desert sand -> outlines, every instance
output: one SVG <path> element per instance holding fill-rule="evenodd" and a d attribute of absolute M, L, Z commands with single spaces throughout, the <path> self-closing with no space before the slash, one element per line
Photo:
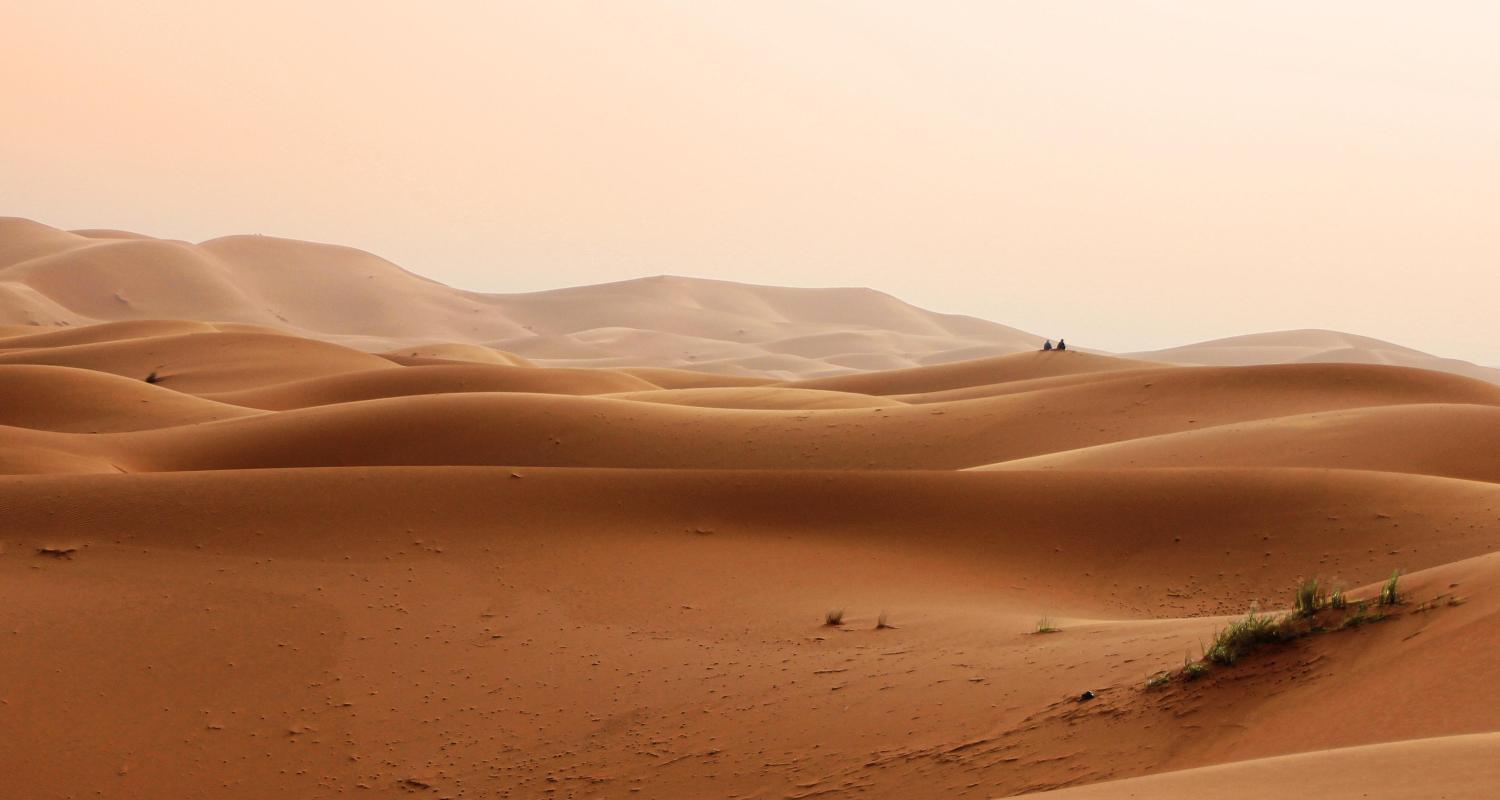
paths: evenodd
<path fill-rule="evenodd" d="M 665 278 L 526 295 L 482 295 L 449 289 L 352 249 L 249 236 L 190 245 L 110 231 L 70 232 L 16 219 L 0 224 L 0 767 L 7 797 L 288 797 L 1043 798 L 1494 797 L 1500 782 L 1500 385 L 1432 356 L 1336 358 L 1329 349 L 1390 349 L 1322 335 L 1126 358 L 1091 352 L 1035 352 L 1039 337 L 980 320 L 931 314 L 870 290 L 792 290 Z M 1189 682 L 1177 672 L 1251 607 L 1281 613 L 1306 578 L 1340 586 L 1380 618 L 1271 644 Z M 1401 570 L 1399 604 L 1373 605 L 1392 571 Z"/>

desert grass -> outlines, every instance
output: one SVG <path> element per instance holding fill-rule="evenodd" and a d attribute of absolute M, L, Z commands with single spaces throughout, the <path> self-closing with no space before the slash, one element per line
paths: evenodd
<path fill-rule="evenodd" d="M 1367 602 L 1362 601 L 1355 604 L 1353 612 L 1345 617 L 1334 629 L 1339 630 L 1350 628 L 1356 628 L 1360 626 L 1385 619 L 1385 614 L 1371 611 Z"/>
<path fill-rule="evenodd" d="M 825 626 L 835 627 L 843 625 L 844 609 L 830 609 L 825 614 Z"/>
<path fill-rule="evenodd" d="M 1061 629 L 1055 626 L 1051 617 L 1043 616 L 1036 623 L 1033 633 L 1038 634 L 1060 633 Z"/>
<path fill-rule="evenodd" d="M 1338 610 L 1343 610 L 1347 608 L 1348 600 L 1345 591 L 1342 587 L 1336 587 L 1329 598 L 1329 607 Z"/>
<path fill-rule="evenodd" d="M 1314 615 L 1328 603 L 1328 598 L 1325 590 L 1320 587 L 1319 579 L 1311 578 L 1301 582 L 1297 588 L 1294 597 L 1294 613 L 1305 618 Z"/>
<path fill-rule="evenodd" d="M 1341 585 L 1331 591 L 1317 578 L 1301 580 L 1294 590 L 1292 610 L 1282 613 L 1263 613 L 1253 606 L 1245 616 L 1216 631 L 1212 640 L 1196 661 L 1185 659 L 1181 670 L 1156 673 L 1147 678 L 1147 688 L 1160 688 L 1179 676 L 1183 682 L 1193 681 L 1209 673 L 1214 665 L 1232 665 L 1263 646 L 1291 641 L 1305 636 L 1354 628 L 1389 618 L 1384 608 L 1404 602 L 1398 586 L 1401 573 L 1398 569 L 1382 585 L 1376 598 L 1355 601 L 1349 597 Z M 1455 606 L 1464 603 L 1462 598 L 1441 595 L 1433 600 L 1418 607 L 1417 611 L 1434 610 L 1444 604 Z M 1051 623 L 1045 618 L 1038 623 L 1037 632 L 1042 632 Z"/>
<path fill-rule="evenodd" d="M 1232 665 L 1245 655 L 1264 644 L 1286 640 L 1290 635 L 1290 627 L 1284 623 L 1289 618 L 1259 613 L 1253 607 L 1243 619 L 1235 621 L 1217 632 L 1205 655 L 1207 662 Z"/>
<path fill-rule="evenodd" d="M 1396 605 L 1400 603 L 1401 599 L 1398 587 L 1399 578 L 1401 574 L 1399 569 L 1392 572 L 1390 577 L 1381 588 L 1378 601 L 1379 605 L 1386 606 Z"/>

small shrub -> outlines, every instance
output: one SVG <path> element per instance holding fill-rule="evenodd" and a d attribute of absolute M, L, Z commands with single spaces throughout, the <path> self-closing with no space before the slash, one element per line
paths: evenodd
<path fill-rule="evenodd" d="M 1204 661 L 1199 661 L 1186 664 L 1181 672 L 1185 681 L 1192 681 L 1204 676 L 1209 672 L 1211 668 L 1210 664 Z"/>
<path fill-rule="evenodd" d="M 1347 606 L 1347 598 L 1345 591 L 1342 587 L 1338 587 L 1332 593 L 1329 598 L 1329 606 L 1334 609 L 1339 610 L 1344 610 Z"/>
<path fill-rule="evenodd" d="M 1395 605 L 1400 602 L 1400 594 L 1398 588 L 1398 583 L 1400 575 L 1400 569 L 1394 571 L 1390 577 L 1381 588 L 1379 596 L 1378 604 L 1382 606 Z"/>
<path fill-rule="evenodd" d="M 152 370 L 144 380 L 147 384 L 152 384 L 160 383 L 161 379 L 156 371 Z"/>
<path fill-rule="evenodd" d="M 825 626 L 840 626 L 843 622 L 844 613 L 843 609 L 831 609 L 825 613 Z"/>
<path fill-rule="evenodd" d="M 1171 673 L 1168 671 L 1163 671 L 1149 677 L 1146 682 L 1146 687 L 1148 690 L 1160 688 L 1169 684 L 1171 680 Z"/>
<path fill-rule="evenodd" d="M 895 627 L 889 623 L 887 613 L 883 610 L 878 616 L 876 627 L 877 630 L 884 629 L 891 629 Z"/>
<path fill-rule="evenodd" d="M 1040 634 L 1056 633 L 1062 630 L 1055 626 L 1049 617 L 1044 616 L 1038 620 L 1033 633 Z"/>

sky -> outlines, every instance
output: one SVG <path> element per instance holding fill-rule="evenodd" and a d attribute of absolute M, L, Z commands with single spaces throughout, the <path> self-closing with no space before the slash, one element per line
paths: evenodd
<path fill-rule="evenodd" d="M 64 228 L 113 228 L 194 241 L 241 232 L 351 244 L 458 288 L 511 293 L 667 273 L 790 286 L 871 286 L 936 311 L 972 314 L 1080 345 L 1121 352 L 1291 327 L 1341 329 L 1484 363 L 1500 363 L 1500 5 L 1482 1 L 1262 0 L 1241 2 L 862 0 L 563 0 L 31 2 L 0 0 L 0 212 Z"/>

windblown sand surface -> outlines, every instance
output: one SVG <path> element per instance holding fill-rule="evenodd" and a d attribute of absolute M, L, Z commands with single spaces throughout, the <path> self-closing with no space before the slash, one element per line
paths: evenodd
<path fill-rule="evenodd" d="M 0 247 L 0 375 L 0 796 L 21 798 L 340 797 L 984 798 L 1036 793 L 1045 798 L 1494 798 L 1500 779 L 1500 385 L 1453 373 L 1382 363 L 1167 364 L 1078 352 L 1035 353 L 1025 334 L 922 312 L 871 292 L 846 307 L 791 290 L 714 292 L 670 280 L 510 297 L 460 294 L 343 247 L 320 249 L 338 280 L 306 270 L 304 245 L 242 236 L 193 246 L 104 231 L 69 233 L 12 220 Z M 1147 690 L 1147 677 L 1179 667 L 1250 606 L 1285 610 L 1300 579 L 1319 576 L 1368 601 L 1395 568 L 1405 600 L 1379 621 L 1270 645 L 1200 679 Z M 670 349 L 728 334 L 746 337 L 706 371 Z M 894 370 L 826 374 L 849 353 L 880 353 Z M 349 263 L 369 272 L 369 294 L 344 303 Z"/>

